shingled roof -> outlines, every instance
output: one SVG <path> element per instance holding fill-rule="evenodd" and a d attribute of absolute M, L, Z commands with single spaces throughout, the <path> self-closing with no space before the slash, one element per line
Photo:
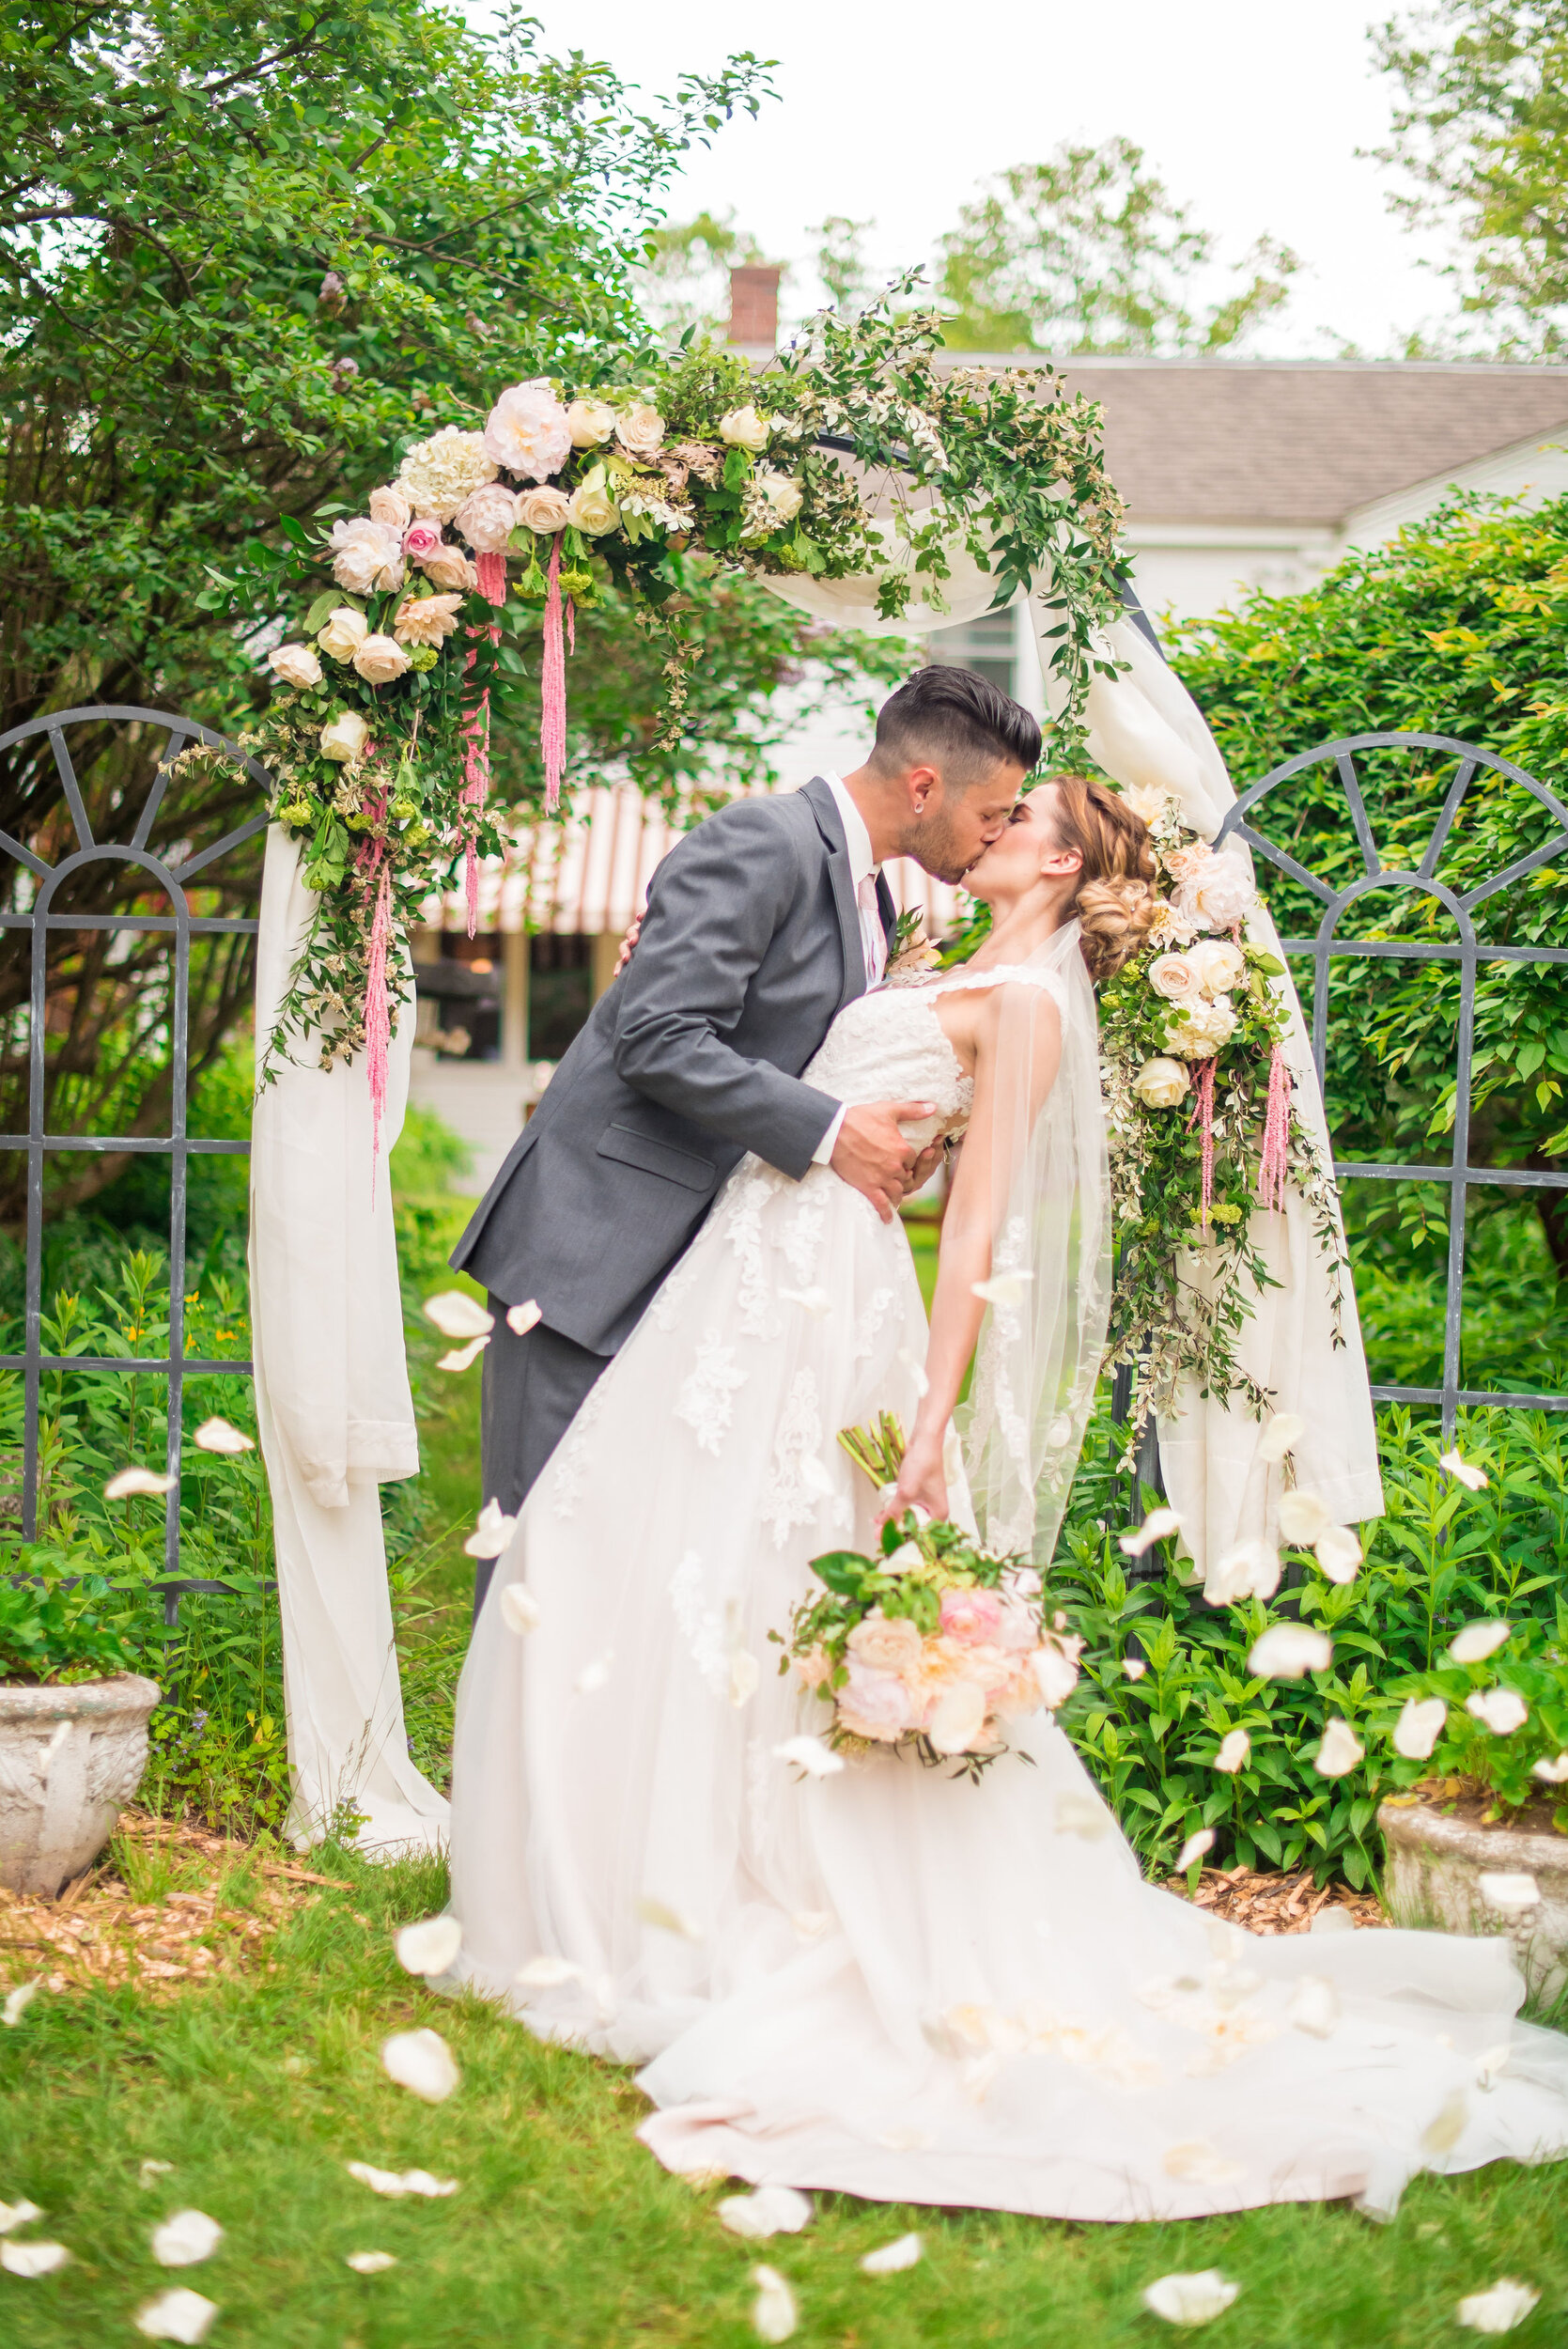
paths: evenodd
<path fill-rule="evenodd" d="M 1067 384 L 1104 402 L 1110 468 L 1136 523 L 1177 521 L 1342 524 L 1355 510 L 1377 499 L 1452 473 L 1514 444 L 1560 431 L 1568 439 L 1568 366 L 1453 362 L 1251 362 L 1239 360 L 1084 358 L 1060 362 Z M 1018 366 L 1019 358 L 986 354 L 986 364 Z"/>

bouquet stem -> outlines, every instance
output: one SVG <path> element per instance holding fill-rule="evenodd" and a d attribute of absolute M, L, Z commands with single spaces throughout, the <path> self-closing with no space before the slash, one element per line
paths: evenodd
<path fill-rule="evenodd" d="M 882 1411 L 867 1429 L 857 1426 L 840 1430 L 837 1439 L 853 1462 L 865 1473 L 879 1493 L 888 1485 L 896 1483 L 904 1458 L 907 1441 L 900 1419 L 890 1411 Z"/>

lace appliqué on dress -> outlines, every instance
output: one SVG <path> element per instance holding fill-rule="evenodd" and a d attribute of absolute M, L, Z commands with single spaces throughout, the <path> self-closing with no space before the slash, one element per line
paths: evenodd
<path fill-rule="evenodd" d="M 776 1548 L 784 1548 L 793 1527 L 812 1523 L 821 1501 L 829 1495 L 832 1484 L 820 1459 L 822 1434 L 815 1372 L 805 1367 L 796 1373 L 781 1415 L 773 1456 L 762 1499 L 760 1515 L 771 1526 Z"/>
<path fill-rule="evenodd" d="M 698 1261 L 694 1251 L 689 1251 L 666 1279 L 655 1296 L 650 1311 L 655 1325 L 667 1335 L 678 1323 L 681 1304 L 697 1276 Z"/>
<path fill-rule="evenodd" d="M 706 1332 L 698 1346 L 696 1365 L 682 1383 L 675 1408 L 675 1416 L 693 1429 L 699 1447 L 718 1456 L 723 1434 L 732 1423 L 734 1412 L 733 1395 L 745 1383 L 746 1376 L 737 1365 L 734 1348 L 723 1346 L 716 1330 Z"/>
<path fill-rule="evenodd" d="M 675 1618 L 699 1673 L 713 1694 L 723 1697 L 729 1693 L 730 1671 L 723 1615 L 716 1609 L 705 1610 L 701 1556 L 694 1550 L 686 1552 L 670 1579 L 669 1593 Z"/>
<path fill-rule="evenodd" d="M 765 1260 L 762 1221 L 765 1207 L 779 1187 L 780 1178 L 774 1171 L 759 1166 L 755 1172 L 741 1172 L 734 1178 L 732 1193 L 721 1209 L 721 1230 L 728 1240 L 739 1266 L 738 1305 L 740 1331 L 747 1336 L 768 1339 L 778 1334 Z"/>
<path fill-rule="evenodd" d="M 874 1291 L 857 1322 L 853 1341 L 852 1359 L 858 1361 L 869 1360 L 873 1352 L 876 1339 L 891 1307 L 894 1301 L 895 1292 L 892 1287 L 882 1286 Z"/>

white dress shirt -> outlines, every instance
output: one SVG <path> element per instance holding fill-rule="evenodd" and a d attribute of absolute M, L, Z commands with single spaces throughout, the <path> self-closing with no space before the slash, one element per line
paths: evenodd
<path fill-rule="evenodd" d="M 831 790 L 845 831 L 851 881 L 859 907 L 867 987 L 876 987 L 884 975 L 888 943 L 876 896 L 876 883 L 880 867 L 874 856 L 868 830 L 859 809 L 840 777 L 830 772 L 823 777 Z M 844 1121 L 846 1107 L 842 1104 L 813 1154 L 815 1163 L 829 1163 Z"/>

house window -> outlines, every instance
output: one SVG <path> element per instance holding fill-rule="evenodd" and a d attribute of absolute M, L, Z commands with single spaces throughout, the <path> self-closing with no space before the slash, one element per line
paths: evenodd
<path fill-rule="evenodd" d="M 585 936 L 539 933 L 530 939 L 529 1004 L 527 1058 L 532 1061 L 560 1061 L 586 1019 L 593 1005 L 593 940 Z"/>
<path fill-rule="evenodd" d="M 986 613 L 959 626 L 933 631 L 928 639 L 930 661 L 970 669 L 1009 695 L 1016 697 L 1017 654 L 1016 614 L 1009 610 Z"/>
<path fill-rule="evenodd" d="M 436 960 L 416 959 L 414 971 L 419 1009 L 416 1040 L 438 1050 L 445 1058 L 479 1062 L 496 1061 L 500 1055 L 502 939 L 483 933 L 471 940 L 465 934 L 441 933 Z"/>

